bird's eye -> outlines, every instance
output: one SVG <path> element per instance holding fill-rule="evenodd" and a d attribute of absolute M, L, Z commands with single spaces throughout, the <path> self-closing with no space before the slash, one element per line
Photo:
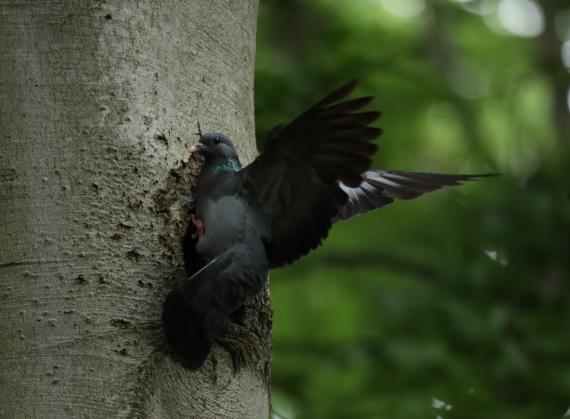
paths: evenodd
<path fill-rule="evenodd" d="M 216 145 L 220 144 L 220 139 L 219 137 L 215 137 L 215 139 L 213 141 L 215 145 Z"/>

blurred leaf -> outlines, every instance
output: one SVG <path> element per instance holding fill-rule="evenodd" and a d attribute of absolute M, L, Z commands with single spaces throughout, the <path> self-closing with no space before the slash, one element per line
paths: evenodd
<path fill-rule="evenodd" d="M 492 6 L 482 15 L 474 14 L 480 1 L 410 0 L 393 6 L 385 0 L 357 0 L 341 3 L 331 0 L 298 1 L 264 0 L 260 6 L 256 79 L 256 109 L 258 141 L 275 124 L 288 121 L 328 92 L 356 75 L 362 81 L 355 95 L 372 94 L 377 97 L 370 107 L 385 112 L 379 124 L 385 131 L 375 163 L 377 167 L 446 172 L 504 172 L 504 176 L 434 193 L 417 201 L 401 202 L 334 227 L 325 245 L 291 267 L 272 273 L 271 284 L 274 312 L 274 345 L 273 386 L 275 410 L 300 418 L 422 419 L 439 416 L 446 419 L 510 418 L 531 419 L 563 416 L 570 404 L 570 341 L 566 324 L 570 314 L 570 176 L 569 133 L 560 134 L 570 115 L 559 111 L 565 104 L 568 79 L 561 76 L 560 46 L 544 48 L 553 20 L 542 37 L 524 39 L 495 32 Z M 451 409 L 432 405 L 435 398 Z M 568 8 L 561 2 L 547 7 Z"/>

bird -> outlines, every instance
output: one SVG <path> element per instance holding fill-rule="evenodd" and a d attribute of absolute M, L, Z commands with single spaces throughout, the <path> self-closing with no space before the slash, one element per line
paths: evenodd
<path fill-rule="evenodd" d="M 194 233 L 189 243 L 195 247 L 193 254 L 202 259 L 204 266 L 168 294 L 163 305 L 162 321 L 167 341 L 174 357 L 190 370 L 199 369 L 206 360 L 215 341 L 223 336 L 233 313 L 257 295 L 266 285 L 268 271 L 294 262 L 322 244 L 334 224 L 387 205 L 396 200 L 412 199 L 432 191 L 494 174 L 458 175 L 371 169 L 372 157 L 378 149 L 372 141 L 381 135 L 382 129 L 370 125 L 381 116 L 381 112 L 361 110 L 372 100 L 372 96 L 346 99 L 358 82 L 353 80 L 332 92 L 289 123 L 276 126 L 267 135 L 263 151 L 248 165 L 243 167 L 231 138 L 221 133 L 200 133 L 199 142 L 190 149 L 191 154 L 203 155 L 204 162 L 198 177 L 195 199 L 196 209 L 190 225 Z"/>

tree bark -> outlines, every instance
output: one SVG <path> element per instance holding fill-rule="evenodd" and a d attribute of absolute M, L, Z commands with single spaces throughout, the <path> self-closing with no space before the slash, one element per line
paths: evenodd
<path fill-rule="evenodd" d="M 247 307 L 244 330 L 230 334 L 198 372 L 188 372 L 169 358 L 160 323 L 162 302 L 176 281 L 185 279 L 180 246 L 191 205 L 190 187 L 199 163 L 187 163 L 198 120 L 204 131 L 223 131 L 233 138 L 246 163 L 255 153 L 253 110 L 253 77 L 257 0 L 129 1 L 47 0 L 27 2 L 9 0 L 0 3 L 0 348 L 0 418 L 130 417 L 155 418 L 268 418 L 269 412 L 270 315 L 266 293 Z"/>

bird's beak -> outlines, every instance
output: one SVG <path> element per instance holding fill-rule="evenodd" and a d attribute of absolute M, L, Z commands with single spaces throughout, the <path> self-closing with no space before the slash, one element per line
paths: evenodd
<path fill-rule="evenodd" d="M 206 147 L 203 145 L 204 144 L 198 143 L 194 145 L 190 148 L 190 153 L 192 154 L 201 152 Z"/>

